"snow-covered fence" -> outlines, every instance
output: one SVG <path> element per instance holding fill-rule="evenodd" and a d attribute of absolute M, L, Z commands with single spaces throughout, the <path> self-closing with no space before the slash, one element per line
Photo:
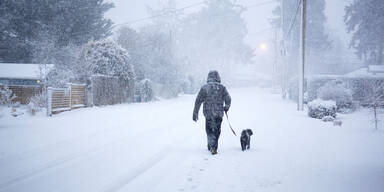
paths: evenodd
<path fill-rule="evenodd" d="M 86 85 L 84 84 L 69 84 L 68 88 L 56 88 L 48 87 L 47 90 L 47 115 L 50 116 L 53 114 L 78 108 L 85 107 L 86 105 Z"/>
<path fill-rule="evenodd" d="M 122 103 L 127 102 L 133 102 L 134 98 L 135 88 L 133 80 L 129 81 L 124 80 L 114 76 L 99 75 L 95 75 L 91 77 L 91 83 L 90 87 L 91 87 L 90 93 L 91 95 L 92 105 L 100 106 L 101 105 L 110 105 Z"/>
<path fill-rule="evenodd" d="M 71 107 L 72 109 L 76 108 L 85 107 L 86 105 L 86 85 L 84 84 L 71 84 L 70 88 L 71 98 Z"/>
<path fill-rule="evenodd" d="M 11 101 L 14 102 L 18 102 L 21 104 L 28 104 L 30 100 L 33 96 L 41 94 L 42 90 L 42 86 L 34 86 L 22 85 L 24 86 L 18 85 L 8 85 L 7 87 L 8 87 L 16 97 Z M 0 88 L 5 86 L 0 85 Z"/>

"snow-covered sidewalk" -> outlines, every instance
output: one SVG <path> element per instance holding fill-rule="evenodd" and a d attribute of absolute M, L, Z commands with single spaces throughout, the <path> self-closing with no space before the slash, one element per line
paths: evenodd
<path fill-rule="evenodd" d="M 254 133 L 251 140 L 251 151 L 241 152 L 239 138 L 233 136 L 224 118 L 222 128 L 222 135 L 219 142 L 219 155 L 211 156 L 206 149 L 206 138 L 202 113 L 198 123 L 192 122 L 192 110 L 195 96 L 187 95 L 175 99 L 143 104 L 129 104 L 81 109 L 59 114 L 49 118 L 44 116 L 32 117 L 25 115 L 18 118 L 4 117 L 0 120 L 0 191 L 61 191 L 65 192 L 128 191 L 252 191 L 273 191 L 370 192 L 384 192 L 384 130 L 375 131 L 370 121 L 372 116 L 365 110 L 348 115 L 341 115 L 344 124 L 340 127 L 314 119 L 308 118 L 304 112 L 297 112 L 295 103 L 281 100 L 280 95 L 270 95 L 267 90 L 255 88 L 229 89 L 233 102 L 229 114 L 232 126 L 240 133 L 241 129 L 252 128 Z"/>

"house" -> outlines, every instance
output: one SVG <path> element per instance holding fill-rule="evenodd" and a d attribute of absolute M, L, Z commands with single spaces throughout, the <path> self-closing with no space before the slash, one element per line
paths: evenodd
<path fill-rule="evenodd" d="M 343 76 L 350 77 L 384 77 L 384 65 L 368 65 L 367 67 L 363 67 L 354 71 L 351 72 Z"/>
<path fill-rule="evenodd" d="M 22 104 L 28 104 L 31 97 L 41 93 L 43 89 L 43 83 L 46 75 L 53 66 L 52 64 L 31 64 L 9 63 L 0 63 L 0 86 L 5 86 L 9 87 L 16 96 L 13 102 L 19 102 Z"/>

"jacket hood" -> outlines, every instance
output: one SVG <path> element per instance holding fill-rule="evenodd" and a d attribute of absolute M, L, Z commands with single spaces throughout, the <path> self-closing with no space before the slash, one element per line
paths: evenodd
<path fill-rule="evenodd" d="M 210 82 L 214 82 L 221 83 L 221 79 L 219 74 L 218 71 L 214 70 L 213 70 L 209 72 L 207 80 L 208 84 Z"/>

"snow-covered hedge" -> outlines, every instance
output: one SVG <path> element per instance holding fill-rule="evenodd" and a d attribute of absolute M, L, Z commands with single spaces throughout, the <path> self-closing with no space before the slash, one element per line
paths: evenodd
<path fill-rule="evenodd" d="M 308 103 L 308 115 L 313 118 L 321 119 L 326 116 L 330 116 L 334 118 L 336 118 L 336 112 L 337 108 L 336 103 L 337 102 L 329 100 L 327 101 L 319 99 L 317 99 Z"/>
<path fill-rule="evenodd" d="M 128 102 L 134 102 L 134 81 L 125 81 L 119 78 L 114 76 L 98 75 L 93 75 L 90 79 L 92 88 L 91 89 L 92 104 L 97 106 L 106 105 L 111 105 Z"/>
<path fill-rule="evenodd" d="M 317 90 L 317 96 L 319 99 L 326 100 L 332 100 L 336 102 L 337 110 L 339 112 L 346 111 L 346 109 L 352 109 L 354 108 L 352 96 L 352 92 L 343 81 L 339 80 L 334 80 L 326 83 L 321 87 Z"/>
<path fill-rule="evenodd" d="M 318 90 L 322 87 L 327 83 L 331 81 L 341 81 L 344 83 L 345 87 L 351 90 L 352 100 L 358 103 L 362 104 L 366 103 L 367 98 L 370 98 L 373 91 L 373 87 L 371 85 L 377 84 L 384 83 L 384 77 L 357 77 L 335 76 L 326 75 L 328 76 L 319 75 L 316 76 L 312 76 L 304 82 L 305 86 L 305 90 L 303 90 L 307 92 L 307 97 L 308 101 L 312 101 L 318 98 Z M 295 101 L 297 100 L 297 94 L 298 90 L 297 83 L 297 78 L 292 78 L 289 82 L 288 93 L 289 91 L 289 98 Z M 384 91 L 384 87 L 380 87 L 381 91 Z"/>

